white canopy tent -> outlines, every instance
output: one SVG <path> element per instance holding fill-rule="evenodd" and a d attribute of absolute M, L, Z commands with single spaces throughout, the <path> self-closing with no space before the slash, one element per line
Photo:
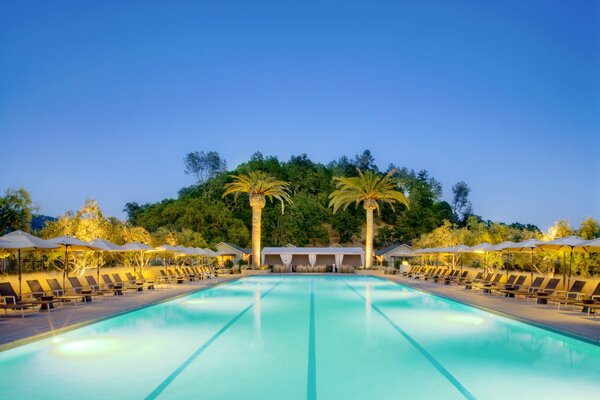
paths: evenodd
<path fill-rule="evenodd" d="M 365 259 L 364 249 L 357 247 L 265 247 L 262 251 L 262 264 L 277 264 L 281 263 L 289 267 L 293 265 L 300 265 L 307 262 L 312 266 L 320 264 L 329 265 L 335 264 L 337 268 L 344 263 L 355 266 L 364 265 Z"/>

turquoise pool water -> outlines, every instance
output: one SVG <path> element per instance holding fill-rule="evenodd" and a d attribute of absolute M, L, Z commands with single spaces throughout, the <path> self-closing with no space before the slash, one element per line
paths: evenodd
<path fill-rule="evenodd" d="M 134 312 L 0 353 L 0 394 L 1 398 L 38 399 L 173 399 L 182 398 L 227 399 L 498 399 L 516 398 L 545 399 L 598 399 L 600 394 L 600 347 L 469 307 L 374 277 L 292 276 L 268 276 L 247 278 Z"/>

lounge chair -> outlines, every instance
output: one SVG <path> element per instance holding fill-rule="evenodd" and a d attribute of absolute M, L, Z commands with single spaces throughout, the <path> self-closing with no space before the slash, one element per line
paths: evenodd
<path fill-rule="evenodd" d="M 529 295 L 528 297 L 536 299 L 536 304 L 547 304 L 547 300 L 552 294 L 555 290 L 561 280 L 558 278 L 551 278 L 547 283 L 545 287 Z"/>
<path fill-rule="evenodd" d="M 123 281 L 119 274 L 117 273 L 112 273 L 113 279 L 116 284 L 121 284 L 124 289 L 139 292 L 143 292 L 143 285 L 137 285 L 135 282 L 135 278 L 133 284 L 129 281 Z"/>
<path fill-rule="evenodd" d="M 493 291 L 498 291 L 507 287 L 511 287 L 513 285 L 517 278 L 517 276 L 513 274 L 511 274 L 508 278 L 506 282 L 502 283 L 492 283 L 492 285 L 488 288 L 486 289 L 489 289 L 489 293 L 493 293 Z"/>
<path fill-rule="evenodd" d="M 42 304 L 48 304 L 48 302 L 38 301 L 40 300 L 30 301 L 22 301 L 16 293 L 9 282 L 2 282 L 0 285 L 0 308 L 5 309 L 5 315 L 8 315 L 8 310 L 20 311 L 21 317 L 25 316 L 24 310 L 30 309 L 37 312 L 36 307 L 41 307 Z"/>
<path fill-rule="evenodd" d="M 589 317 L 594 311 L 600 306 L 600 281 L 591 295 L 581 298 L 580 301 L 575 304 L 577 306 L 582 306 L 582 312 L 587 313 Z"/>
<path fill-rule="evenodd" d="M 479 289 L 482 285 L 489 284 L 494 275 L 493 273 L 488 273 L 483 279 L 483 277 L 478 279 L 477 276 L 471 284 L 469 289 Z"/>
<path fill-rule="evenodd" d="M 140 282 L 141 282 L 150 290 L 154 290 L 156 289 L 155 280 L 151 279 L 150 280 L 146 279 L 142 272 L 137 272 L 137 276 L 138 276 Z"/>
<path fill-rule="evenodd" d="M 536 277 L 530 286 L 524 287 L 519 287 L 518 289 L 511 293 L 514 298 L 518 301 L 519 296 L 524 296 L 522 297 L 528 298 L 540 289 L 543 282 L 545 278 L 543 277 Z M 511 297 L 510 295 L 506 297 Z"/>
<path fill-rule="evenodd" d="M 135 286 L 136 287 L 142 291 L 145 289 L 150 290 L 154 288 L 152 286 L 152 288 L 142 280 L 136 279 L 131 273 L 127 272 L 125 273 L 127 280 L 131 286 Z"/>
<path fill-rule="evenodd" d="M 88 286 L 97 292 L 104 293 L 110 293 L 114 296 L 118 295 L 117 294 L 118 290 L 114 289 L 115 288 L 110 288 L 106 285 L 103 286 L 99 284 L 93 276 L 89 275 L 85 276 L 87 283 L 88 281 Z"/>
<path fill-rule="evenodd" d="M 56 299 L 58 299 L 64 302 L 70 303 L 77 306 L 77 302 L 85 302 L 84 296 L 80 295 L 68 295 L 62 287 L 57 279 L 51 278 L 46 279 L 46 280 L 50 288 Z"/>
<path fill-rule="evenodd" d="M 177 274 L 174 273 L 171 269 L 167 269 L 166 271 L 167 273 L 172 279 L 174 281 L 178 284 L 182 284 L 184 283 L 186 279 L 184 276 Z"/>
<path fill-rule="evenodd" d="M 561 305 L 564 304 L 565 306 L 570 305 L 574 305 L 579 302 L 580 302 L 583 297 L 582 291 L 586 284 L 585 281 L 576 280 L 568 291 L 554 291 L 553 294 L 546 300 L 552 303 L 557 303 L 559 311 Z"/>
<path fill-rule="evenodd" d="M 500 282 L 503 277 L 503 274 L 499 273 L 497 273 L 492 280 L 487 281 L 489 282 L 484 282 L 481 284 L 475 286 L 479 289 L 481 289 L 482 293 L 489 294 L 491 294 L 491 292 L 494 287 L 498 287 L 500 286 Z"/>
<path fill-rule="evenodd" d="M 115 294 L 118 295 L 122 295 L 127 291 L 133 292 L 137 292 L 137 288 L 133 287 L 127 286 L 123 283 L 113 282 L 109 275 L 107 274 L 103 274 L 102 277 L 103 281 L 104 281 L 108 288 L 113 289 L 115 290 Z"/>
<path fill-rule="evenodd" d="M 444 278 L 444 285 L 450 285 L 451 282 L 455 281 L 461 277 L 461 275 L 466 277 L 466 276 L 468 273 L 468 271 L 463 271 L 462 275 L 459 269 L 455 270 L 450 274 L 448 275 Z"/>
<path fill-rule="evenodd" d="M 475 278 L 470 280 L 471 279 L 467 279 L 459 283 L 464 284 L 464 286 L 465 290 L 469 290 L 472 289 L 473 285 L 476 283 L 480 282 L 483 276 L 483 272 L 478 272 Z M 491 273 L 490 276 L 491 278 Z"/>
<path fill-rule="evenodd" d="M 38 300 L 43 301 L 48 303 L 41 305 L 40 310 L 50 311 L 55 308 L 55 304 L 59 306 L 62 306 L 63 301 L 57 298 L 53 295 L 44 290 L 38 280 L 26 280 L 27 283 L 31 291 L 31 300 Z"/>
<path fill-rule="evenodd" d="M 501 293 L 506 297 L 514 297 L 514 293 L 520 289 L 524 283 L 527 278 L 525 275 L 519 275 L 517 279 L 511 284 L 505 284 L 502 288 L 497 290 Z"/>
<path fill-rule="evenodd" d="M 443 269 L 443 270 L 439 272 L 432 277 L 433 282 L 436 283 L 441 279 L 445 277 L 449 272 L 449 269 Z"/>
<path fill-rule="evenodd" d="M 86 302 L 92 302 L 94 298 L 97 299 L 101 299 L 104 295 L 103 293 L 96 291 L 92 288 L 88 286 L 89 287 L 84 287 L 78 277 L 69 277 L 68 279 L 73 291 L 77 294 L 84 296 Z"/>

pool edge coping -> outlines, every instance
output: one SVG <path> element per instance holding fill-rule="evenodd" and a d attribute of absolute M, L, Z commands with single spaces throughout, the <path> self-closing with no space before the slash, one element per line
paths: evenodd
<path fill-rule="evenodd" d="M 565 331 L 555 327 L 523 317 L 493 309 L 466 301 L 449 297 L 449 296 L 428 291 L 426 289 L 409 285 L 386 277 L 375 277 L 389 282 L 416 290 L 430 295 L 435 296 L 467 306 L 468 306 L 506 318 L 530 325 L 542 329 L 558 334 L 559 334 L 600 347 L 600 339 L 596 339 L 580 335 L 576 333 Z"/>
<path fill-rule="evenodd" d="M 210 289 L 246 278 L 245 276 L 240 276 L 229 280 L 193 290 L 186 293 L 182 293 L 169 297 L 152 301 L 143 305 L 135 306 L 129 309 L 119 311 L 96 318 L 76 323 L 63 327 L 12 341 L 0 345 L 0 353 L 29 344 L 39 341 L 74 330 L 117 317 L 141 310 L 142 309 L 160 304 Z"/>

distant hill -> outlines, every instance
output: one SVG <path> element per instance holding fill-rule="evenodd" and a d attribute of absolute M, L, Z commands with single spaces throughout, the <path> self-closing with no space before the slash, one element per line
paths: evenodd
<path fill-rule="evenodd" d="M 32 217 L 31 223 L 31 227 L 32 231 L 38 231 L 45 227 L 45 226 L 47 222 L 55 221 L 58 219 L 57 218 L 49 216 L 36 214 L 33 214 Z"/>

